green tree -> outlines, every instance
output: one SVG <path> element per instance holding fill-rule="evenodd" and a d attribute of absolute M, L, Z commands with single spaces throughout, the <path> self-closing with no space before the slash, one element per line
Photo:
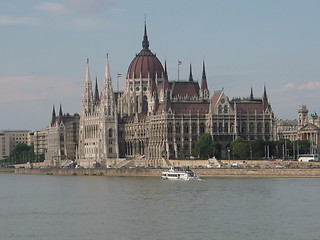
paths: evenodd
<path fill-rule="evenodd" d="M 19 143 L 13 150 L 10 155 L 9 160 L 12 163 L 25 163 L 29 161 L 30 162 L 34 161 L 34 153 L 33 146 L 28 146 L 27 144 L 23 143 Z"/>
<path fill-rule="evenodd" d="M 262 139 L 259 139 L 252 141 L 250 144 L 251 149 L 252 153 L 252 159 L 259 159 L 264 157 L 265 153 L 265 147 L 266 143 Z"/>
<path fill-rule="evenodd" d="M 310 141 L 308 140 L 300 140 L 295 142 L 297 150 L 299 147 L 299 154 L 306 154 L 310 153 Z"/>
<path fill-rule="evenodd" d="M 237 137 L 231 144 L 232 155 L 233 153 L 234 155 L 234 157 L 242 159 L 248 159 L 250 151 L 248 145 L 243 138 L 239 137 Z"/>
<path fill-rule="evenodd" d="M 219 143 L 215 143 L 214 146 L 214 151 L 213 155 L 218 159 L 221 159 L 222 145 Z"/>
<path fill-rule="evenodd" d="M 197 142 L 193 151 L 193 153 L 195 156 L 199 156 L 200 158 L 204 158 L 213 157 L 214 153 L 214 146 L 211 135 L 207 133 L 203 133 L 205 134 L 201 134 Z"/>

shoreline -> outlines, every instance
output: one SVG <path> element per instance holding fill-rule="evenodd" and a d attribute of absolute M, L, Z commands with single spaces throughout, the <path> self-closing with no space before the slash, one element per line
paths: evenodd
<path fill-rule="evenodd" d="M 74 168 L 66 169 L 53 168 L 33 169 L 25 169 L 21 168 L 15 169 L 4 169 L 0 169 L 0 173 L 7 173 L 35 175 L 44 175 L 67 176 L 111 176 L 134 177 L 154 177 L 161 176 L 163 169 L 101 169 L 97 168 L 91 169 L 72 169 Z M 256 169 L 252 170 L 242 169 L 194 169 L 201 178 L 207 178 L 248 177 L 273 178 L 320 178 L 320 169 Z"/>

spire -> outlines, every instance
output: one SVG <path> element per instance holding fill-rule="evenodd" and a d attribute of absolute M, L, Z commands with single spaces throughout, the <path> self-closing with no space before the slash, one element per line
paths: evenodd
<path fill-rule="evenodd" d="M 165 68 L 164 72 L 165 76 L 164 77 L 168 80 L 167 68 L 166 61 L 165 59 Z"/>
<path fill-rule="evenodd" d="M 266 86 L 264 84 L 264 88 L 263 99 L 264 101 L 268 101 L 266 90 Z"/>
<path fill-rule="evenodd" d="M 205 69 L 205 64 L 203 61 L 203 70 L 202 75 L 201 88 L 202 90 L 207 89 L 208 89 L 207 84 L 206 74 Z"/>
<path fill-rule="evenodd" d="M 87 114 L 92 112 L 93 110 L 94 101 L 93 96 L 92 81 L 91 83 L 89 64 L 89 59 L 87 58 L 86 74 L 85 79 L 83 95 L 82 100 L 82 114 Z"/>
<path fill-rule="evenodd" d="M 159 89 L 161 89 L 165 92 L 167 89 L 168 91 L 168 77 L 167 73 L 166 60 L 165 62 L 165 67 L 163 79 L 161 88 Z"/>
<path fill-rule="evenodd" d="M 156 92 L 157 88 L 156 83 L 153 79 L 152 81 L 151 79 L 150 84 L 151 93 Z"/>
<path fill-rule="evenodd" d="M 108 53 L 107 55 L 106 64 L 105 75 L 105 79 L 110 79 L 111 78 L 110 75 L 109 62 Z"/>
<path fill-rule="evenodd" d="M 114 103 L 114 94 L 112 86 L 111 73 L 110 75 L 109 60 L 108 55 L 107 55 L 105 72 L 105 76 L 103 89 L 102 93 L 100 97 L 101 106 L 106 110 L 105 114 L 109 116 L 114 116 L 116 111 Z"/>
<path fill-rule="evenodd" d="M 63 113 L 62 112 L 62 105 L 60 104 L 59 117 L 62 117 Z"/>
<path fill-rule="evenodd" d="M 252 101 L 253 99 L 253 90 L 251 86 L 250 100 Z"/>
<path fill-rule="evenodd" d="M 190 69 L 189 78 L 189 82 L 193 82 L 192 69 L 191 62 L 190 65 Z"/>
<path fill-rule="evenodd" d="M 63 123 L 63 118 L 62 105 L 60 104 L 59 116 L 58 121 L 59 125 L 62 121 Z"/>
<path fill-rule="evenodd" d="M 90 76 L 89 62 L 89 58 L 87 58 L 87 62 L 86 75 L 86 80 L 84 81 L 89 82 L 91 81 Z"/>
<path fill-rule="evenodd" d="M 56 117 L 55 106 L 53 105 L 52 118 L 55 118 Z"/>
<path fill-rule="evenodd" d="M 55 106 L 53 105 L 52 117 L 51 122 L 51 126 L 55 126 L 54 125 L 56 118 Z"/>
<path fill-rule="evenodd" d="M 107 53 L 106 65 L 105 72 L 104 89 L 103 89 L 105 97 L 108 96 L 108 97 L 113 99 L 113 92 L 111 76 L 110 72 L 109 61 L 108 55 Z"/>
<path fill-rule="evenodd" d="M 147 34 L 146 21 L 145 19 L 144 32 L 144 34 L 142 44 L 143 50 L 149 50 L 149 43 Z"/>
<path fill-rule="evenodd" d="M 97 76 L 96 78 L 95 87 L 94 102 L 96 105 L 98 104 L 99 100 L 99 94 L 97 80 Z"/>

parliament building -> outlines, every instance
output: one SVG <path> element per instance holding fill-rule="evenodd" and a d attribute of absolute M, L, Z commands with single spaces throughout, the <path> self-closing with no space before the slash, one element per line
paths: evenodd
<path fill-rule="evenodd" d="M 102 165 L 117 165 L 131 161 L 135 161 L 135 165 L 156 166 L 165 166 L 170 165 L 170 159 L 190 159 L 197 140 L 201 134 L 207 133 L 211 135 L 215 144 L 218 144 L 222 156 L 226 156 L 227 148 L 236 137 L 240 136 L 249 142 L 256 139 L 275 140 L 275 118 L 267 97 L 266 86 L 260 98 L 254 97 L 252 87 L 250 97 L 229 99 L 221 89 L 210 93 L 208 86 L 208 82 L 213 80 L 207 79 L 205 63 L 203 61 L 201 82 L 194 81 L 191 63 L 188 79 L 173 81 L 169 79 L 166 64 L 162 64 L 155 54 L 150 50 L 147 29 L 145 24 L 141 50 L 133 59 L 129 65 L 125 80 L 125 87 L 123 92 L 117 92 L 113 90 L 110 72 L 109 59 L 106 60 L 105 75 L 103 81 L 103 89 L 99 91 L 97 81 L 93 84 L 90 74 L 89 59 L 87 62 L 82 101 L 79 117 L 74 118 L 77 123 L 71 126 L 78 126 L 78 134 L 72 134 L 75 143 L 71 158 L 65 155 L 65 159 L 76 160 L 78 164 L 88 167 L 98 163 Z M 59 155 L 68 151 L 59 148 L 67 145 L 55 143 L 54 151 L 48 145 L 48 152 L 53 151 L 52 155 Z M 54 115 L 50 128 L 61 129 L 62 119 Z M 53 119 L 60 119 L 58 122 Z"/>

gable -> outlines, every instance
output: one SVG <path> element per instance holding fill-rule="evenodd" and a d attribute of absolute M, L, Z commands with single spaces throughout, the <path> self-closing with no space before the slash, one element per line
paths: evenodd
<path fill-rule="evenodd" d="M 233 108 L 230 104 L 228 97 L 221 91 L 219 91 L 214 94 L 211 99 L 211 108 L 214 114 L 233 114 Z"/>
<path fill-rule="evenodd" d="M 318 130 L 319 129 L 316 125 L 309 123 L 307 124 L 301 128 L 301 131 L 309 131 Z"/>

